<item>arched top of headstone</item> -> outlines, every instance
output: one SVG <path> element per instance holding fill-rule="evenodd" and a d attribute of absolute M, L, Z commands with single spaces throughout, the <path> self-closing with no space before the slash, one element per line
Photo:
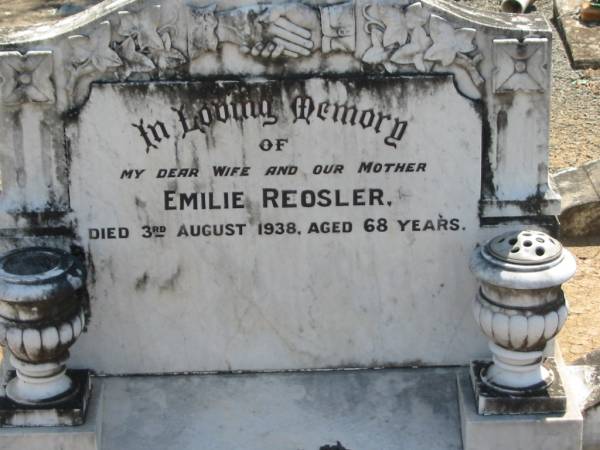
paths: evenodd
<path fill-rule="evenodd" d="M 91 81 L 190 80 L 209 77 L 248 77 L 372 73 L 378 75 L 444 73 L 454 74 L 458 91 L 469 98 L 484 98 L 486 81 L 495 73 L 493 47 L 505 44 L 504 51 L 525 68 L 520 71 L 530 75 L 518 80 L 500 80 L 502 84 L 516 83 L 528 89 L 545 89 L 545 77 L 537 73 L 546 69 L 550 29 L 545 19 L 535 15 L 522 16 L 479 12 L 439 0 L 415 1 L 324 1 L 255 3 L 244 0 L 218 2 L 173 0 L 154 1 L 108 0 L 52 24 L 6 34 L 0 38 L 0 72 L 4 81 L 2 88 L 2 103 L 7 106 L 31 102 L 54 104 L 60 112 L 82 105 L 87 97 Z M 535 53 L 535 65 L 528 67 L 526 60 Z M 532 45 L 530 50 L 524 49 L 526 41 Z"/>

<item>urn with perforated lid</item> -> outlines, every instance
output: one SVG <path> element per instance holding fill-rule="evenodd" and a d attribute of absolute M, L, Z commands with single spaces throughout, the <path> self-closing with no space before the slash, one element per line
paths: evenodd
<path fill-rule="evenodd" d="M 543 232 L 534 230 L 525 230 L 506 233 L 489 240 L 486 244 L 475 249 L 470 260 L 470 269 L 480 282 L 480 287 L 473 302 L 474 315 L 483 332 L 489 339 L 494 362 L 482 376 L 484 382 L 497 389 L 512 392 L 547 388 L 553 382 L 553 374 L 543 366 L 543 351 L 548 341 L 556 336 L 567 319 L 568 307 L 561 285 L 574 275 L 576 267 L 574 256 L 554 238 Z"/>

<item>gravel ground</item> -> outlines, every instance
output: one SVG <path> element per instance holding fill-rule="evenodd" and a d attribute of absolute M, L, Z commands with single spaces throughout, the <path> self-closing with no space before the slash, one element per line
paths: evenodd
<path fill-rule="evenodd" d="M 566 361 L 574 361 L 593 350 L 600 349 L 600 246 L 588 246 L 568 247 L 577 258 L 578 270 L 574 278 L 563 287 L 570 306 L 570 314 L 565 326 L 558 338 L 563 355 Z"/>
<path fill-rule="evenodd" d="M 578 71 L 571 69 L 562 41 L 554 26 L 552 75 L 553 79 L 550 146 L 550 170 L 554 172 L 563 168 L 577 166 L 600 158 L 600 133 L 598 129 L 600 117 L 600 70 Z M 600 348 L 600 246 L 581 244 L 569 247 L 577 258 L 579 270 L 575 278 L 564 286 L 571 305 L 571 316 L 558 339 L 566 361 L 573 361 L 594 349 Z M 0 0 L 0 28 L 23 28 L 35 23 L 50 23 L 87 5 L 96 4 L 99 0 L 48 1 L 44 0 Z M 462 0 L 461 4 L 477 9 L 499 11 L 499 0 Z M 534 7 L 549 19 L 553 17 L 552 0 L 538 0 Z M 600 39 L 600 26 L 598 32 Z"/>

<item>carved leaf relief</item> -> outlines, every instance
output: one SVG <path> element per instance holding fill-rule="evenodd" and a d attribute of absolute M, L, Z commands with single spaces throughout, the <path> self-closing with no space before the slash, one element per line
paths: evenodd
<path fill-rule="evenodd" d="M 158 69 L 162 71 L 180 66 L 187 61 L 186 57 L 172 45 L 173 37 L 177 32 L 177 17 L 170 10 L 164 9 L 157 5 L 143 10 L 137 13 L 123 11 L 118 14 L 119 21 L 118 34 L 124 38 L 120 43 L 115 44 L 126 63 L 123 72 L 123 77 L 127 78 L 133 72 L 149 72 Z"/>

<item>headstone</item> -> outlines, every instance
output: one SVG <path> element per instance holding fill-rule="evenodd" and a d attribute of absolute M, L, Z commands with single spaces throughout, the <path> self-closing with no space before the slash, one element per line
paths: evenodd
<path fill-rule="evenodd" d="M 254 4 L 239 0 L 214 3 L 164 0 L 158 3 L 120 0 L 99 4 L 51 29 L 40 29 L 3 37 L 0 55 L 2 204 L 0 216 L 4 249 L 38 243 L 69 248 L 87 259 L 90 314 L 88 329 L 73 349 L 72 365 L 112 374 L 462 364 L 486 354 L 485 343 L 471 315 L 471 301 L 476 284 L 467 266 L 471 249 L 492 236 L 524 225 L 553 231 L 560 203 L 548 185 L 547 152 L 551 28 L 544 19 L 478 13 L 441 2 L 325 2 Z"/>

